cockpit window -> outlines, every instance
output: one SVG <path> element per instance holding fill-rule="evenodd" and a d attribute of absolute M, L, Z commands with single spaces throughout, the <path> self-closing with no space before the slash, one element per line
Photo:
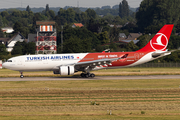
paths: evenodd
<path fill-rule="evenodd" d="M 7 62 L 12 62 L 12 60 L 8 60 Z"/>

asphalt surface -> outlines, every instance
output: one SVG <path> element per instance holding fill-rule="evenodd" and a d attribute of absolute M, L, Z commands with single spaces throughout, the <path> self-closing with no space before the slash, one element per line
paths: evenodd
<path fill-rule="evenodd" d="M 80 78 L 76 77 L 32 77 L 16 78 L 0 78 L 0 81 L 51 81 L 66 80 L 129 80 L 144 79 L 180 79 L 180 75 L 150 75 L 148 76 L 97 76 L 94 78 L 84 78 L 78 77 Z"/>

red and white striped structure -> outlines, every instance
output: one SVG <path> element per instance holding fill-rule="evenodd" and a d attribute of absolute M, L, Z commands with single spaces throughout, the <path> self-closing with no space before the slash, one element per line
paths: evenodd
<path fill-rule="evenodd" d="M 41 25 L 40 28 L 40 32 L 53 32 L 53 26 L 51 25 Z"/>
<path fill-rule="evenodd" d="M 53 21 L 37 21 L 36 23 L 37 27 L 37 31 L 36 44 L 36 54 L 53 54 L 53 53 L 55 54 L 57 49 L 56 40 L 57 39 L 56 34 L 55 22 Z"/>

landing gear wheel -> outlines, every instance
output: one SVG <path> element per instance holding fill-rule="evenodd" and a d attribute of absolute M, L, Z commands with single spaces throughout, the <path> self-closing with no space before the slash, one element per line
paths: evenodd
<path fill-rule="evenodd" d="M 80 76 L 83 78 L 85 77 L 85 74 L 83 73 L 82 72 Z"/>
<path fill-rule="evenodd" d="M 90 77 L 93 78 L 95 77 L 95 74 L 91 73 L 93 74 L 90 74 Z"/>
<path fill-rule="evenodd" d="M 21 75 L 20 74 L 20 78 L 23 78 L 25 76 Z"/>
<path fill-rule="evenodd" d="M 94 78 L 95 76 L 95 74 L 91 73 L 81 73 L 80 77 L 81 76 L 83 78 L 90 78 L 88 77 Z"/>
<path fill-rule="evenodd" d="M 85 78 L 89 78 L 89 74 L 85 74 Z"/>

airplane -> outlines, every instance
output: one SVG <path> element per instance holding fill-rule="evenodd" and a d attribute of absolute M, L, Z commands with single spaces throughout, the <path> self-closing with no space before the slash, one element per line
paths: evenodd
<path fill-rule="evenodd" d="M 81 76 L 81 77 L 86 78 L 90 78 L 88 77 L 94 78 L 95 74 L 89 72 L 91 71 L 103 69 L 108 69 L 125 67 L 129 67 L 145 63 L 159 58 L 165 56 L 170 55 L 172 51 L 167 51 L 167 47 L 172 30 L 174 25 L 172 24 L 168 24 L 163 26 L 160 30 L 149 42 L 146 46 L 139 50 L 134 52 L 113 52 L 91 53 L 82 53 L 60 54 L 50 54 L 26 55 L 15 57 L 8 59 L 7 62 L 6 62 L 2 64 L 3 68 L 6 68 L 12 70 L 18 71 L 21 73 L 20 77 L 23 78 L 23 72 L 28 71 L 53 71 L 54 74 L 67 75 L 74 75 L 75 72 L 82 71 Z"/>

